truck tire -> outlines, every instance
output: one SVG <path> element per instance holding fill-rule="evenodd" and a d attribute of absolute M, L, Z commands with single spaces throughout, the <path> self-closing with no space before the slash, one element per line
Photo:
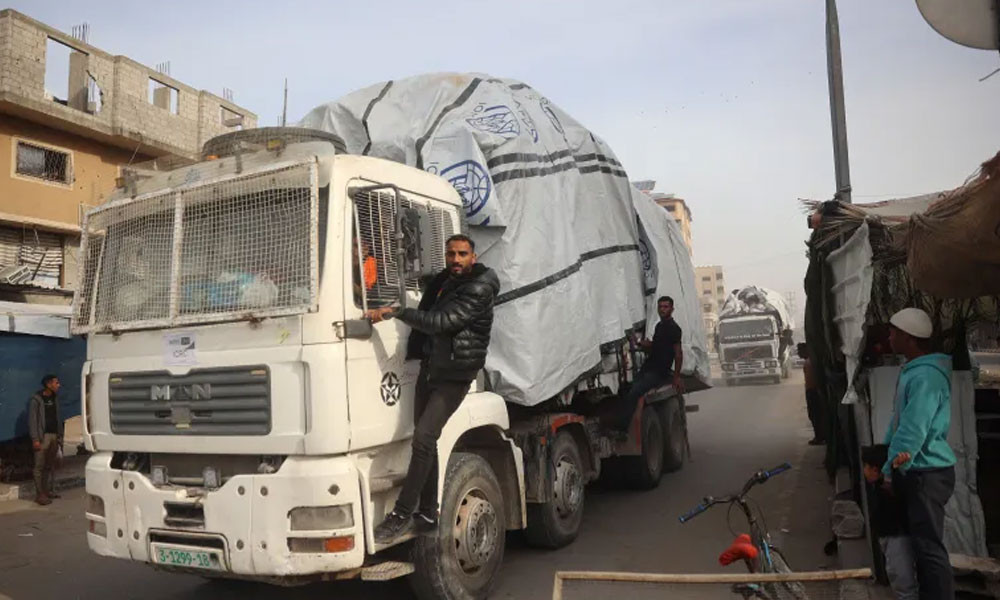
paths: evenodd
<path fill-rule="evenodd" d="M 543 503 L 528 503 L 527 508 L 527 526 L 524 537 L 530 546 L 552 549 L 564 547 L 576 539 L 582 520 L 584 509 L 585 483 L 584 475 L 586 471 L 575 439 L 568 431 L 562 430 L 556 436 L 550 450 L 551 463 L 555 471 L 552 499 Z"/>
<path fill-rule="evenodd" d="M 654 407 L 646 406 L 641 416 L 642 446 L 640 455 L 624 457 L 625 477 L 627 484 L 634 489 L 649 490 L 656 488 L 659 484 L 662 473 L 664 452 L 664 432 L 661 420 L 657 414 Z"/>
<path fill-rule="evenodd" d="M 660 417 L 664 434 L 663 472 L 669 473 L 679 470 L 683 465 L 686 450 L 687 440 L 685 417 L 682 411 L 680 398 L 674 397 L 668 399 L 656 407 Z"/>
<path fill-rule="evenodd" d="M 441 510 L 437 531 L 430 534 L 419 535 L 413 544 L 412 555 L 415 571 L 409 578 L 411 587 L 419 600 L 480 600 L 486 598 L 494 585 L 502 562 L 506 531 L 503 501 L 500 485 L 488 462 L 478 455 L 455 451 L 449 460 L 442 497 Z"/>

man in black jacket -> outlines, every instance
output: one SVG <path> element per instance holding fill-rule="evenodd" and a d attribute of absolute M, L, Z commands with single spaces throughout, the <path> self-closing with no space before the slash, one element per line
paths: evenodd
<path fill-rule="evenodd" d="M 407 533 L 414 519 L 421 530 L 430 531 L 436 530 L 438 510 L 437 486 L 438 482 L 437 441 L 444 426 L 463 400 L 477 374 L 484 367 L 493 319 L 493 306 L 500 282 L 492 270 L 476 263 L 475 242 L 463 235 L 454 235 L 446 243 L 446 268 L 428 284 L 417 309 L 378 308 L 367 312 L 373 323 L 389 318 L 398 318 L 413 329 L 408 344 L 408 358 L 418 357 L 422 360 L 415 393 L 415 426 L 412 442 L 412 455 L 402 489 L 393 510 L 375 530 L 375 541 L 380 544 L 390 543 Z"/>

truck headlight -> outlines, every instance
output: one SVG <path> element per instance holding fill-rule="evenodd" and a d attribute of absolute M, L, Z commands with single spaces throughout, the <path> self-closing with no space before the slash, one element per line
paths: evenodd
<path fill-rule="evenodd" d="M 309 531 L 342 529 L 354 526 L 352 506 L 348 503 L 343 505 L 316 507 L 298 507 L 293 509 L 289 512 L 290 526 L 291 531 Z"/>
<path fill-rule="evenodd" d="M 777 361 L 773 360 L 767 360 L 769 361 L 765 361 L 765 366 L 768 368 L 776 368 L 778 365 Z"/>
<path fill-rule="evenodd" d="M 734 371 L 736 366 L 730 363 L 725 363 L 723 364 L 722 365 L 722 370 L 725 371 Z"/>

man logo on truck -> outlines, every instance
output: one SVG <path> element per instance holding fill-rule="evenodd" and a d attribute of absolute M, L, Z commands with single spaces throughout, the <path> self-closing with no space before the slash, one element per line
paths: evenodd
<path fill-rule="evenodd" d="M 150 388 L 150 399 L 153 401 L 168 401 L 172 399 L 183 400 L 211 400 L 211 384 L 205 384 L 199 384 L 172 386 L 168 384 L 160 386 L 154 384 Z"/>

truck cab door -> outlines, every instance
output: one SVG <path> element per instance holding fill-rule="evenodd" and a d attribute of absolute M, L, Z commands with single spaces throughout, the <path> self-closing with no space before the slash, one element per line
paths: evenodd
<path fill-rule="evenodd" d="M 353 194 L 353 202 L 345 202 L 344 269 L 344 323 L 341 334 L 346 343 L 348 400 L 351 426 L 351 447 L 355 450 L 384 444 L 411 436 L 413 425 L 413 396 L 419 363 L 405 360 L 409 328 L 399 321 L 392 319 L 368 326 L 364 312 L 366 308 L 397 306 L 400 302 L 394 240 L 393 194 L 380 192 Z"/>

